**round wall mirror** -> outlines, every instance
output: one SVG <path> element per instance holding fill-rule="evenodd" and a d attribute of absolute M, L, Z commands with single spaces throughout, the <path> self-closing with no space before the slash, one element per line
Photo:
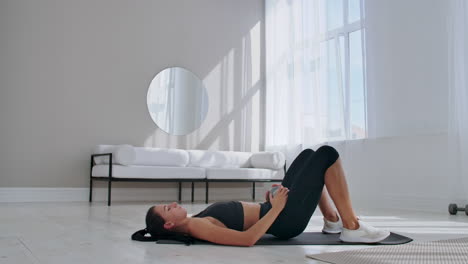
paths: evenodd
<path fill-rule="evenodd" d="M 201 80 L 191 72 L 183 68 L 177 67 L 173 67 L 164 69 L 156 75 L 150 84 L 147 96 L 147 106 L 152 119 L 160 129 L 168 133 L 174 135 L 185 135 L 190 133 L 199 128 L 206 116 L 208 111 L 208 99 L 207 92 Z"/>

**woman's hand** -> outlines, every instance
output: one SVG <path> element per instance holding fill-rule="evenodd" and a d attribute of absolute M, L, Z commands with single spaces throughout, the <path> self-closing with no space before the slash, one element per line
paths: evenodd
<path fill-rule="evenodd" d="M 265 194 L 265 201 L 268 202 L 270 201 L 270 197 L 269 199 L 270 195 L 270 190 L 268 190 Z M 272 188 L 276 186 L 280 186 L 282 184 L 274 184 L 273 183 Z"/>
<path fill-rule="evenodd" d="M 273 209 L 276 209 L 282 211 L 286 204 L 288 196 L 289 189 L 285 187 L 281 186 L 280 186 L 278 190 L 275 195 L 276 196 L 272 196 L 270 192 L 269 195 L 269 199 Z"/>

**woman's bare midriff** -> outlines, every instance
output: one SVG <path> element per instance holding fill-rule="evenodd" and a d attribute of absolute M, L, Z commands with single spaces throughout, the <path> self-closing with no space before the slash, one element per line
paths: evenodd
<path fill-rule="evenodd" d="M 243 207 L 244 217 L 244 230 L 248 229 L 252 226 L 259 221 L 260 209 L 260 204 L 256 203 L 245 202 L 241 202 Z"/>

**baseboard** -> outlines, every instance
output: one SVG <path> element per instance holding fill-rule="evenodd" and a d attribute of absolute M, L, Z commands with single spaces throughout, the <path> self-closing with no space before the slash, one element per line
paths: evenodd
<path fill-rule="evenodd" d="M 84 202 L 89 200 L 89 188 L 0 188 L 0 202 Z M 176 201 L 178 198 L 178 187 L 174 188 L 112 188 L 112 201 Z M 209 200 L 243 200 L 247 201 L 252 199 L 252 187 L 231 188 L 215 187 L 210 186 L 209 191 Z M 93 201 L 107 201 L 107 188 L 95 187 L 93 190 Z M 194 190 L 194 197 L 195 201 L 205 201 L 205 188 L 196 187 Z M 182 187 L 182 201 L 191 202 L 191 187 Z M 268 187 L 266 183 L 265 186 L 256 187 L 256 200 L 262 200 L 265 192 Z"/>
<path fill-rule="evenodd" d="M 411 211 L 417 211 L 437 213 L 448 213 L 448 205 L 450 201 L 447 197 L 426 196 L 408 195 L 388 194 L 382 196 L 382 201 L 383 207 L 387 209 L 391 209 Z"/>

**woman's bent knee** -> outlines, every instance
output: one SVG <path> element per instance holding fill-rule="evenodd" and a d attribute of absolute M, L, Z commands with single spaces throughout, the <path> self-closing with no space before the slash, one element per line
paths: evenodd
<path fill-rule="evenodd" d="M 315 152 L 311 149 L 309 148 L 306 149 L 305 149 L 298 155 L 310 155 Z"/>
<path fill-rule="evenodd" d="M 326 156 L 326 160 L 328 161 L 328 166 L 330 166 L 337 161 L 339 157 L 339 153 L 338 152 L 334 147 L 326 145 L 322 146 L 316 150 L 317 154 Z"/>
<path fill-rule="evenodd" d="M 335 152 L 337 153 L 336 149 L 333 147 L 328 145 L 324 145 L 320 147 L 317 150 L 317 152 Z"/>

